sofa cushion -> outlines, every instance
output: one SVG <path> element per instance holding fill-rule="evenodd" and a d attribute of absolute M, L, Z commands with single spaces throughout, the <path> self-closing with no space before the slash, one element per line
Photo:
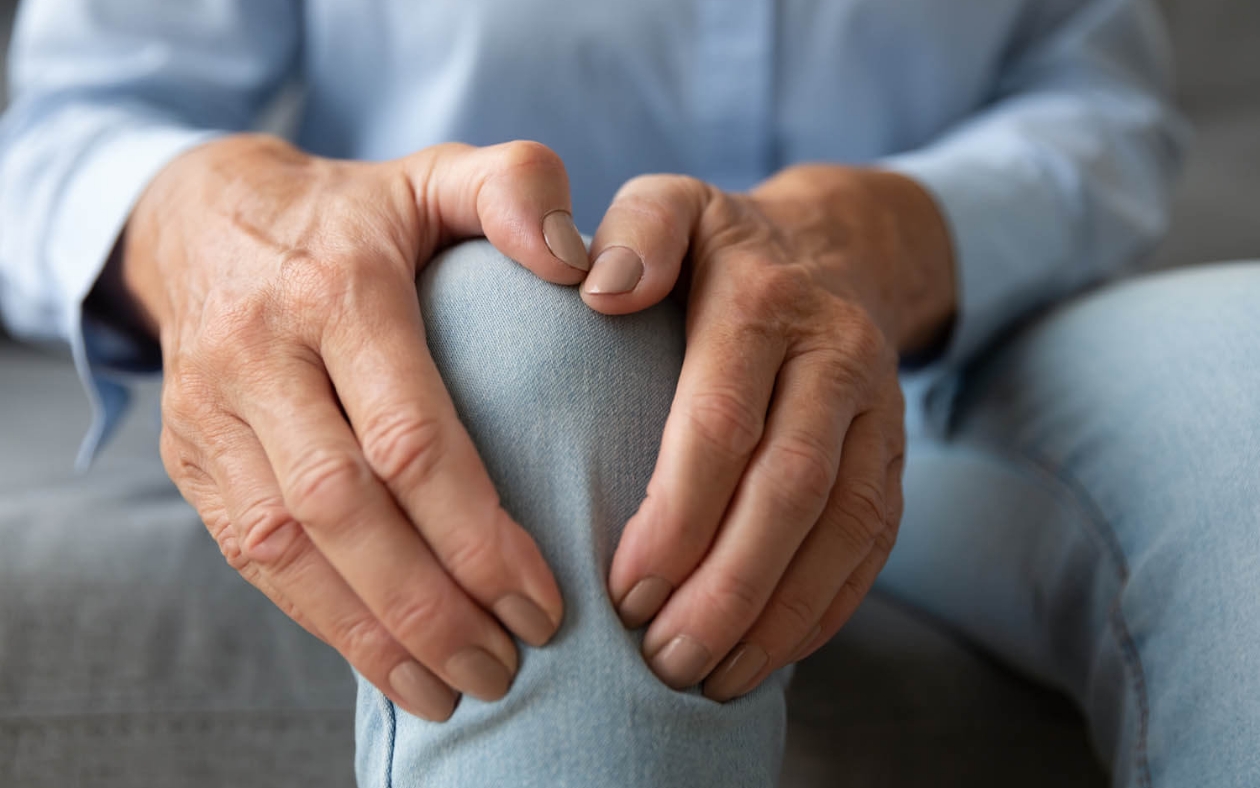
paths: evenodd
<path fill-rule="evenodd" d="M 196 516 L 166 478 L 157 455 L 156 387 L 145 385 L 130 419 L 88 475 L 76 476 L 70 467 L 88 416 L 86 402 L 68 360 L 0 341 L 0 785 L 18 788 L 88 784 L 101 788 L 142 785 L 214 786 L 351 785 L 354 686 L 350 673 L 337 655 L 292 623 L 226 565 Z M 1076 713 L 1065 703 L 997 666 L 933 623 L 885 598 L 874 597 L 834 641 L 799 668 L 793 687 L 784 788 L 847 786 L 1088 786 L 1105 784 Z"/>
<path fill-rule="evenodd" d="M 147 388 L 138 414 L 87 476 L 72 473 L 74 452 L 88 420 L 87 402 L 68 361 L 0 341 L 0 785 L 13 787 L 177 785 L 182 787 L 279 785 L 344 786 L 352 784 L 354 682 L 340 657 L 292 623 L 227 567 L 199 520 L 167 480 L 157 457 L 153 386 Z"/>

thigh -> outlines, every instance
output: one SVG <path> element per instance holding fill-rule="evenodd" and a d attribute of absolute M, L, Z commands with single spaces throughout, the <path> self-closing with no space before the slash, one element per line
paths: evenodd
<path fill-rule="evenodd" d="M 741 700 L 721 706 L 694 692 L 671 691 L 652 674 L 639 653 L 641 633 L 624 630 L 605 591 L 608 568 L 622 528 L 643 497 L 681 365 L 683 342 L 682 310 L 668 302 L 641 314 L 619 317 L 597 315 L 582 304 L 576 290 L 544 283 L 484 243 L 465 244 L 430 264 L 421 277 L 419 292 L 431 351 L 508 511 L 533 535 L 557 577 L 566 603 L 565 621 L 553 642 L 540 650 L 522 646 L 521 669 L 507 698 L 492 705 L 464 697 L 450 722 L 437 725 L 404 715 L 368 684 L 360 684 L 358 772 L 361 786 L 582 786 L 636 788 L 707 785 L 771 786 L 778 772 L 785 725 L 784 676 L 777 676 Z"/>
<path fill-rule="evenodd" d="M 990 354 L 965 375 L 946 436 L 913 445 L 907 469 L 907 511 L 902 537 L 883 579 L 884 586 L 942 617 L 1021 668 L 1075 695 L 1089 717 L 1096 744 L 1121 785 L 1244 785 L 1260 768 L 1253 744 L 1260 739 L 1260 625 L 1260 498 L 1256 470 L 1260 465 L 1260 264 L 1236 264 L 1164 274 L 1106 288 L 1042 317 Z"/>

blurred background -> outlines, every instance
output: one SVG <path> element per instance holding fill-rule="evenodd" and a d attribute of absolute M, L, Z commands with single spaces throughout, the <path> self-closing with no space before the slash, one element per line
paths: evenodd
<path fill-rule="evenodd" d="M 1158 0 L 1169 24 L 1178 74 L 1177 99 L 1196 131 L 1194 148 L 1175 196 L 1172 230 L 1148 264 L 1163 267 L 1231 259 L 1260 258 L 1260 0 Z M 19 0 L 0 0 L 0 53 L 7 52 L 10 26 Z M 0 107 L 4 102 L 8 84 L 0 86 Z"/>

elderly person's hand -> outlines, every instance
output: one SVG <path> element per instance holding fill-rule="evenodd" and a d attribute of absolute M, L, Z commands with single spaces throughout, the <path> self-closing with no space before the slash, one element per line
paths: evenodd
<path fill-rule="evenodd" d="M 533 645 L 552 637 L 563 614 L 558 586 L 531 537 L 505 512 L 428 354 L 414 283 L 418 269 L 441 247 L 461 237 L 482 235 L 549 282 L 576 284 L 588 266 L 586 251 L 572 221 L 567 177 L 557 155 L 537 144 L 515 143 L 482 149 L 446 144 L 386 163 L 339 162 L 309 156 L 272 137 L 240 135 L 205 144 L 173 161 L 156 177 L 136 206 L 125 234 L 120 275 L 149 328 L 160 338 L 165 372 L 161 450 L 167 471 L 207 524 L 229 562 L 291 616 L 342 653 L 355 668 L 405 709 L 434 721 L 450 717 L 460 691 L 493 700 L 505 694 L 517 667 L 516 646 L 500 624 Z"/>
<path fill-rule="evenodd" d="M 662 299 L 680 283 L 687 299 L 687 344 L 683 369 L 646 499 L 626 527 L 611 568 L 610 592 L 627 627 L 651 622 L 642 649 L 656 674 L 679 689 L 703 681 L 706 696 L 721 701 L 747 693 L 774 670 L 811 652 L 837 631 L 867 593 L 893 546 L 902 509 L 903 401 L 897 377 L 898 351 L 924 349 L 948 330 L 954 303 L 951 244 L 934 202 L 915 182 L 888 172 L 820 165 L 787 170 L 746 195 L 727 194 L 692 178 L 648 175 L 629 182 L 615 198 L 593 241 L 594 267 L 582 287 L 583 297 L 592 308 L 612 314 L 636 311 Z"/>

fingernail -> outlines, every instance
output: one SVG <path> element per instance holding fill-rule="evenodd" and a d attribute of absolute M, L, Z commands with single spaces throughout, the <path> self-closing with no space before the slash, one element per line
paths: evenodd
<path fill-rule="evenodd" d="M 765 651 L 755 644 L 743 644 L 728 656 L 714 671 L 705 683 L 704 694 L 711 699 L 721 703 L 743 694 L 757 674 L 763 669 L 768 661 L 768 656 Z"/>
<path fill-rule="evenodd" d="M 453 714 L 457 697 L 451 689 L 417 663 L 408 661 L 400 664 L 389 673 L 389 683 L 395 694 L 401 699 L 404 709 L 415 716 L 437 722 L 445 721 Z"/>
<path fill-rule="evenodd" d="M 583 285 L 586 292 L 593 294 L 618 294 L 628 292 L 634 289 L 642 278 L 644 271 L 644 265 L 638 254 L 626 247 L 616 246 L 605 250 L 597 257 L 590 272 Z"/>
<path fill-rule="evenodd" d="M 513 593 L 501 598 L 492 608 L 497 618 L 525 642 L 533 646 L 543 646 L 552 636 L 558 627 L 539 606 L 523 596 Z"/>
<path fill-rule="evenodd" d="M 639 581 L 623 599 L 618 608 L 618 613 L 625 627 L 632 629 L 639 628 L 652 618 L 661 608 L 673 590 L 669 582 L 657 576 L 650 576 Z"/>
<path fill-rule="evenodd" d="M 483 701 L 494 701 L 502 698 L 507 692 L 511 684 L 512 678 L 510 671 L 498 660 L 481 648 L 470 647 L 451 657 L 446 664 L 446 670 L 455 685 L 467 693 Z"/>
<path fill-rule="evenodd" d="M 588 271 L 591 267 L 586 247 L 570 213 L 562 210 L 557 210 L 546 215 L 543 220 L 543 228 L 544 240 L 552 253 L 568 266 L 583 271 Z"/>
<path fill-rule="evenodd" d="M 797 646 L 788 662 L 797 662 L 805 656 L 805 652 L 821 632 L 821 626 L 816 625 Z"/>
<path fill-rule="evenodd" d="M 709 651 L 700 643 L 687 635 L 678 635 L 650 659 L 651 668 L 660 679 L 674 689 L 682 689 L 697 684 L 702 677 L 704 669 L 710 660 Z"/>

